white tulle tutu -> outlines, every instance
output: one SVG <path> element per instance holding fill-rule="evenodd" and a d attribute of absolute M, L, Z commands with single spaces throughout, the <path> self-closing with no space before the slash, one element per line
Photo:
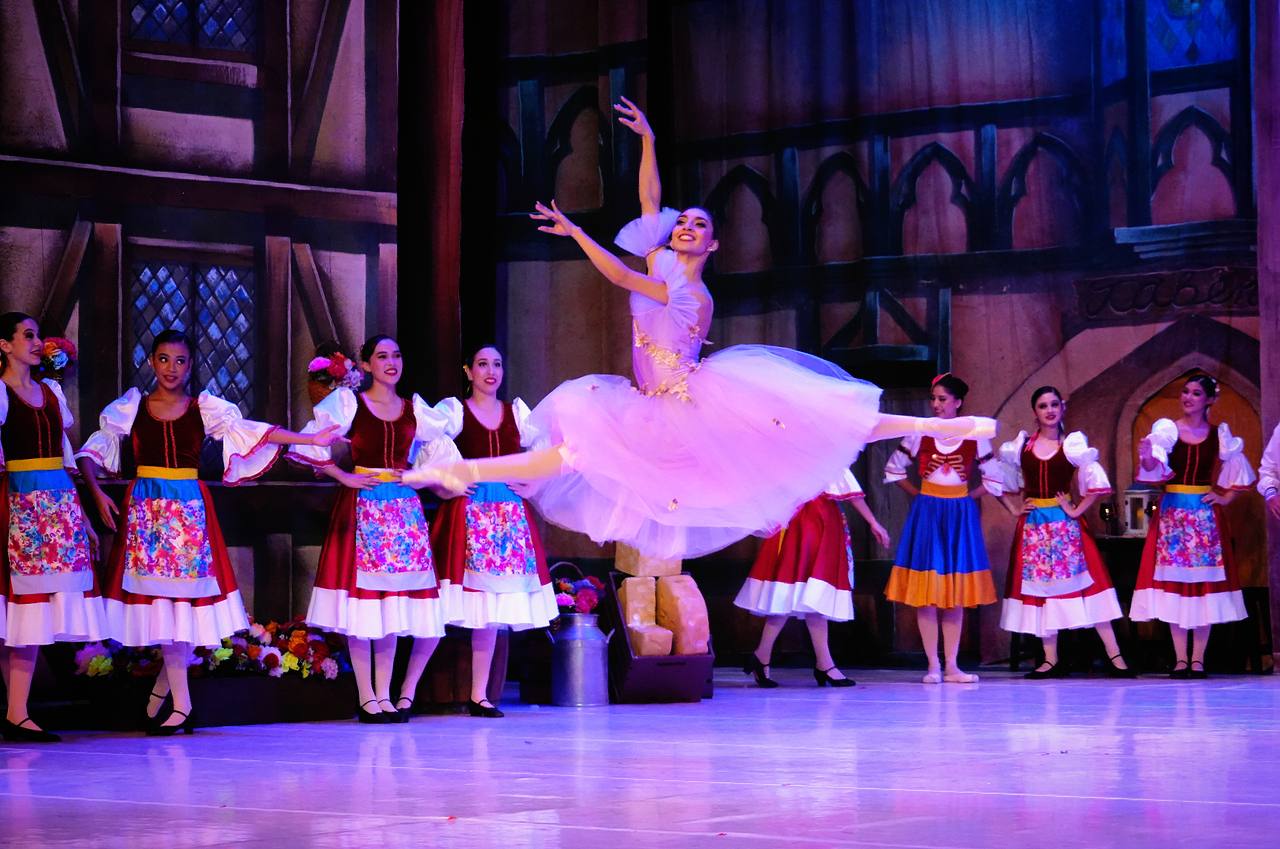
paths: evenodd
<path fill-rule="evenodd" d="M 716 353 L 689 370 L 677 393 L 645 394 L 619 375 L 590 375 L 561 384 L 535 408 L 529 422 L 543 433 L 550 444 L 560 444 L 569 473 L 541 484 L 532 499 L 547 520 L 600 541 L 621 540 L 654 557 L 694 557 L 713 552 L 750 534 L 769 535 L 786 525 L 796 510 L 844 472 L 863 448 L 878 418 L 880 388 L 848 377 L 825 361 L 787 349 L 744 344 Z"/>

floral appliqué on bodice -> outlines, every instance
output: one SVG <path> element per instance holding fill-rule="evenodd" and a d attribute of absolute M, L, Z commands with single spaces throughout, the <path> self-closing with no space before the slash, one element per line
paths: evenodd
<path fill-rule="evenodd" d="M 688 386 L 689 377 L 701 366 L 699 356 L 704 340 L 704 330 L 699 321 L 700 307 L 711 299 L 703 283 L 689 283 L 674 252 L 662 249 L 654 259 L 652 274 L 667 284 L 668 303 L 662 304 L 638 293 L 631 294 L 630 307 L 633 323 L 633 367 L 638 390 L 649 397 L 672 396 L 686 402 L 692 401 Z"/>

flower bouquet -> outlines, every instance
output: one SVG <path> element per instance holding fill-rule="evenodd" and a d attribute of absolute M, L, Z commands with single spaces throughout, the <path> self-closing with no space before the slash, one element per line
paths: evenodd
<path fill-rule="evenodd" d="M 339 350 L 335 343 L 327 343 L 318 348 L 315 355 L 308 365 L 308 393 L 313 406 L 337 388 L 344 387 L 356 390 L 361 386 L 363 375 L 357 364 Z"/>
<path fill-rule="evenodd" d="M 566 580 L 562 578 L 553 580 L 556 594 L 556 601 L 561 613 L 590 613 L 594 611 L 600 600 L 604 587 L 604 583 L 594 576 L 587 576 L 575 581 Z"/>
<path fill-rule="evenodd" d="M 44 341 L 41 363 L 41 369 L 43 373 L 61 382 L 67 369 L 77 363 L 78 355 L 76 347 L 70 340 L 60 337 L 48 337 Z"/>

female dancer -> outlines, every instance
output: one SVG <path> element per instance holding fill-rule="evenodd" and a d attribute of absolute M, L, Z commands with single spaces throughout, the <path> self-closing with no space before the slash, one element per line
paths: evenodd
<path fill-rule="evenodd" d="M 1227 423 L 1219 423 L 1215 440 L 1207 413 L 1219 394 L 1216 380 L 1200 373 L 1187 379 L 1180 395 L 1183 415 L 1175 422 L 1161 418 L 1153 424 L 1151 433 L 1140 442 L 1138 481 L 1164 484 L 1165 490 L 1149 529 L 1130 611 L 1132 621 L 1160 620 L 1169 623 L 1175 656 L 1171 678 L 1205 678 L 1204 656 L 1212 625 L 1247 618 L 1224 513 L 1222 508 L 1253 483 L 1255 475 L 1243 453 L 1243 440 L 1233 437 Z M 1188 630 L 1192 633 L 1190 661 L 1187 652 Z"/>
<path fill-rule="evenodd" d="M 976 500 L 986 492 L 999 496 L 1003 490 L 1001 472 L 987 438 L 938 440 L 931 436 L 908 436 L 891 457 L 885 469 L 885 482 L 896 482 L 915 497 L 907 517 L 886 591 L 887 599 L 917 607 L 917 620 L 929 665 L 923 683 L 974 683 L 978 676 L 961 671 L 957 662 L 964 610 L 996 601 Z M 970 388 L 964 381 L 948 372 L 933 379 L 931 394 L 932 411 L 944 420 L 956 417 Z M 919 490 L 907 478 L 907 470 L 913 458 L 918 458 Z M 970 491 L 969 482 L 976 464 L 981 472 L 981 486 Z M 945 650 L 945 668 L 940 661 L 938 651 L 939 621 Z"/>
<path fill-rule="evenodd" d="M 1011 555 L 1006 597 L 1002 606 L 1001 627 L 1010 631 L 1034 635 L 1042 640 L 1045 662 L 1024 676 L 1033 679 L 1064 677 L 1068 672 L 1058 664 L 1057 637 L 1058 630 L 1094 627 L 1103 643 L 1110 663 L 1108 674 L 1114 677 L 1134 677 L 1117 644 L 1111 621 L 1122 615 L 1108 571 L 1081 517 L 1100 496 L 1111 493 L 1110 481 L 1082 432 L 1067 434 L 1063 425 L 1066 403 L 1057 389 L 1047 385 L 1032 392 L 1031 403 L 1038 429 L 1029 439 L 1025 431 L 1000 447 L 999 456 L 1006 469 L 1007 492 L 1023 492 L 1021 504 L 1015 507 L 1005 495 L 1001 500 L 1018 518 Z M 1073 504 L 1069 491 L 1073 476 L 1077 477 L 1081 501 Z"/>
<path fill-rule="evenodd" d="M 409 401 L 395 391 L 403 370 L 400 346 L 389 336 L 375 335 L 360 348 L 360 366 L 373 379 L 368 391 L 358 393 L 339 387 L 314 407 L 314 418 L 303 433 L 332 429 L 349 438 L 354 472 L 339 469 L 327 449 L 300 447 L 290 451 L 290 458 L 312 466 L 344 486 L 332 511 L 306 618 L 311 625 L 347 635 L 359 698 L 358 721 L 370 723 L 408 722 L 416 689 L 430 657 L 444 633 L 445 617 L 432 558 L 428 525 L 419 496 L 401 480 L 412 462 L 427 463 L 440 451 L 447 460 L 459 459 L 451 441 L 442 438 L 447 419 L 415 394 Z M 399 636 L 415 637 L 399 699 L 391 701 L 390 686 Z"/>
<path fill-rule="evenodd" d="M 549 447 L 510 457 L 474 460 L 435 472 L 433 477 L 458 492 L 479 481 L 544 481 L 531 498 L 548 520 L 601 541 L 619 540 L 657 558 L 692 557 L 714 551 L 750 533 L 772 533 L 785 525 L 798 508 L 848 467 L 867 441 L 926 431 L 961 436 L 980 428 L 993 434 L 992 420 L 924 420 L 878 413 L 879 388 L 853 379 L 825 361 L 792 350 L 763 346 L 735 346 L 700 361 L 699 356 L 714 310 L 702 276 L 705 264 L 718 247 L 710 215 L 704 209 L 660 210 L 660 187 L 652 133 L 642 112 L 624 99 L 622 123 L 641 135 L 640 197 L 642 217 L 621 230 L 617 244 L 647 260 L 647 274 L 632 269 L 589 237 L 555 206 L 537 205 L 533 218 L 548 222 L 539 230 L 574 240 L 608 281 L 631 292 L 633 364 L 638 387 L 620 376 L 590 375 L 560 385 L 538 405 L 529 419 Z"/>
<path fill-rule="evenodd" d="M 759 644 L 744 668 L 762 689 L 779 686 L 767 675 L 774 643 L 791 615 L 804 618 L 815 653 L 814 677 L 818 686 L 849 687 L 856 684 L 835 667 L 828 645 L 828 621 L 848 621 L 854 618 L 852 589 L 854 561 L 849 526 L 837 502 L 846 500 L 865 519 L 879 545 L 888 547 L 889 535 L 870 511 L 861 488 L 852 474 L 848 472 L 822 494 L 802 506 L 785 529 L 765 541 L 744 585 L 733 602 L 738 606 L 766 619 Z"/>
<path fill-rule="evenodd" d="M 0 612 L 0 665 L 7 687 L 7 711 L 0 733 L 7 742 L 56 742 L 61 738 L 44 730 L 29 716 L 27 705 L 39 646 L 56 642 L 97 641 L 105 636 L 103 608 L 93 568 L 99 541 L 86 519 L 67 469 L 75 468 L 65 430 L 74 422 L 59 384 L 53 380 L 36 381 L 31 372 L 41 364 L 43 346 L 36 321 L 22 312 L 0 314 L 0 471 Z"/>
<path fill-rule="evenodd" d="M 154 721 L 168 695 L 172 694 L 173 708 L 169 716 L 148 728 L 148 734 L 162 736 L 193 731 L 187 671 L 192 646 L 220 646 L 222 639 L 249 625 L 208 489 L 197 478 L 200 451 L 206 437 L 223 441 L 224 483 L 232 485 L 259 477 L 273 465 L 282 445 L 298 442 L 327 445 L 337 438 L 332 429 L 307 436 L 244 418 L 236 406 L 205 391 L 193 400 L 187 387 L 192 365 L 192 345 L 184 333 L 169 329 L 155 336 L 150 356 L 158 388 L 145 396 L 134 387 L 103 410 L 99 429 L 86 442 L 76 457 L 104 525 L 115 531 L 118 508 L 97 483 L 99 469 L 119 475 L 123 438 L 131 439 L 137 477 L 127 490 L 123 507 L 124 529 L 116 537 L 109 563 L 105 605 L 109 637 L 127 646 L 161 645 L 163 668 L 145 711 Z"/>
<path fill-rule="evenodd" d="M 503 483 L 477 483 L 467 495 L 445 501 L 431 530 L 434 552 L 441 571 L 441 589 L 449 614 L 449 624 L 471 629 L 471 695 L 469 709 L 472 716 L 500 717 L 504 714 L 488 701 L 486 693 L 498 628 L 518 630 L 546 627 L 559 614 L 542 547 L 525 501 Z M 477 348 L 463 368 L 471 389 L 467 399 L 447 398 L 434 408 L 448 417 L 445 433 L 454 439 L 462 458 L 487 458 L 519 453 L 534 437 L 528 425 L 529 409 L 520 398 L 507 404 L 497 398 L 504 377 L 502 354 L 492 345 Z"/>

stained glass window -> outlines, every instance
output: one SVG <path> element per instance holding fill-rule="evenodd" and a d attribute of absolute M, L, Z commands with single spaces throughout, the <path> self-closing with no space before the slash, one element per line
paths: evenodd
<path fill-rule="evenodd" d="M 206 389 L 238 405 L 244 414 L 251 414 L 254 407 L 254 271 L 250 267 L 140 261 L 132 264 L 129 299 L 129 326 L 133 334 L 127 350 L 134 385 L 146 391 L 154 386 L 154 375 L 148 359 L 154 337 L 168 328 L 186 332 L 195 345 L 191 388 L 194 393 Z"/>
<path fill-rule="evenodd" d="M 1239 30 L 1239 0 L 1149 0 L 1147 7 L 1147 27 L 1149 67 L 1153 70 L 1182 67 L 1231 60 L 1237 57 Z"/>
<path fill-rule="evenodd" d="M 134 40 L 163 42 L 169 44 L 200 48 L 247 52 L 255 50 L 261 0 L 131 0 L 129 8 L 129 37 Z"/>
<path fill-rule="evenodd" d="M 1102 0 L 1101 37 L 1102 85 L 1107 85 L 1125 77 L 1127 72 L 1126 13 L 1127 0 Z M 1157 4 L 1162 0 L 1154 0 Z"/>

